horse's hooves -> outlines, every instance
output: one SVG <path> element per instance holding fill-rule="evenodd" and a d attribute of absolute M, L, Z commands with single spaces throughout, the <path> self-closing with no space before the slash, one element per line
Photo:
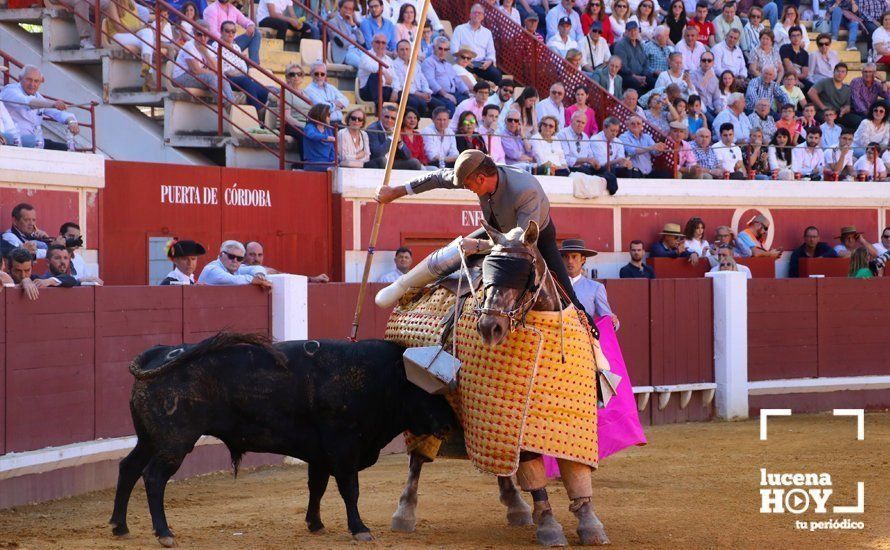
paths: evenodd
<path fill-rule="evenodd" d="M 611 544 L 611 543 L 603 528 L 601 527 L 598 529 L 578 529 L 577 532 L 580 538 L 581 545 L 588 546 L 602 546 Z"/>
<path fill-rule="evenodd" d="M 374 541 L 374 538 L 370 532 L 359 532 L 352 535 L 354 540 L 362 542 L 370 542 Z"/>
<path fill-rule="evenodd" d="M 416 527 L 416 519 L 410 519 L 401 517 L 393 516 L 391 524 L 391 530 L 396 532 L 411 533 L 415 531 Z"/>
<path fill-rule="evenodd" d="M 321 534 L 325 532 L 325 526 L 321 522 L 317 524 L 307 524 L 308 530 L 313 534 Z"/>
<path fill-rule="evenodd" d="M 533 524 L 533 519 L 532 515 L 530 511 L 524 510 L 525 511 L 509 512 L 507 513 L 507 517 L 508 525 L 513 526 L 525 526 Z"/>
<path fill-rule="evenodd" d="M 552 547 L 559 547 L 568 546 L 568 542 L 563 532 L 563 528 L 551 513 L 549 513 L 542 517 L 536 530 L 536 537 L 539 544 L 543 546 Z"/>
<path fill-rule="evenodd" d="M 175 546 L 174 536 L 166 536 L 164 537 L 158 537 L 158 540 L 161 545 L 167 548 L 170 548 Z"/>
<path fill-rule="evenodd" d="M 120 525 L 112 524 L 112 532 L 113 536 L 118 537 L 125 537 L 129 534 L 129 530 L 127 525 Z"/>

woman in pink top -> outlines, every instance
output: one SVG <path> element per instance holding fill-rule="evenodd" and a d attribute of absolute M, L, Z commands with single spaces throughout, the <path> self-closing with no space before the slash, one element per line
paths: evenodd
<path fill-rule="evenodd" d="M 417 33 L 416 11 L 413 5 L 409 3 L 406 3 L 401 6 L 396 26 L 397 41 L 406 40 L 412 43 Z"/>
<path fill-rule="evenodd" d="M 565 122 L 566 126 L 571 125 L 571 117 L 576 111 L 580 111 L 586 115 L 587 119 L 584 129 L 584 133 L 588 138 L 599 132 L 594 110 L 588 107 L 587 104 L 589 93 L 587 89 L 582 86 L 575 89 L 575 104 L 569 107 L 565 111 Z"/>

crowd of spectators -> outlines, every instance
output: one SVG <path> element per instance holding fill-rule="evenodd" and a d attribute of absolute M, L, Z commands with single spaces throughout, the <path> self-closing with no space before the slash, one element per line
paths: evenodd
<path fill-rule="evenodd" d="M 745 229 L 736 233 L 727 226 L 719 226 L 714 230 L 713 243 L 707 240 L 706 225 L 700 217 L 691 217 L 683 227 L 678 223 L 666 223 L 654 242 L 649 246 L 648 257 L 653 258 L 682 259 L 695 266 L 704 261 L 708 271 L 741 271 L 750 279 L 752 275 L 751 268 L 738 261 L 749 258 L 764 257 L 777 261 L 783 254 L 783 248 L 770 248 L 767 244 L 770 227 L 770 221 L 763 215 L 756 215 L 747 222 Z M 801 277 L 800 260 L 806 258 L 850 258 L 849 276 L 858 278 L 883 277 L 885 263 L 890 262 L 890 227 L 884 228 L 878 242 L 872 243 L 854 226 L 844 226 L 834 240 L 840 241 L 834 247 L 822 241 L 819 229 L 813 225 L 803 231 L 803 244 L 791 251 L 788 258 L 788 277 L 794 278 Z M 630 261 L 619 270 L 619 278 L 656 278 L 656 271 L 646 261 L 645 243 L 639 239 L 629 243 Z"/>

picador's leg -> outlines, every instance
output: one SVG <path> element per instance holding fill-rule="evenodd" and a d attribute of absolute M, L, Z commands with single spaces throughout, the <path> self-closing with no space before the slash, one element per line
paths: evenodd
<path fill-rule="evenodd" d="M 330 477 L 329 473 L 311 462 L 308 466 L 308 477 L 309 499 L 306 515 L 306 521 L 309 531 L 315 533 L 321 533 L 325 528 L 320 516 L 320 506 L 322 498 L 326 490 Z"/>
<path fill-rule="evenodd" d="M 416 452 L 411 452 L 409 456 L 409 473 L 405 488 L 400 498 L 398 508 L 392 517 L 391 530 L 401 532 L 414 532 L 416 525 L 416 510 L 418 499 L 417 495 L 420 475 L 424 463 L 429 460 Z"/>
<path fill-rule="evenodd" d="M 498 482 L 500 493 L 500 502 L 507 507 L 507 520 L 509 525 L 516 526 L 531 525 L 533 521 L 530 507 L 524 500 L 510 476 L 498 476 Z"/>
<path fill-rule="evenodd" d="M 543 546 L 567 546 L 568 542 L 563 532 L 562 526 L 556 520 L 552 512 L 546 489 L 547 478 L 544 464 L 541 455 L 535 453 L 523 452 L 520 455 L 520 463 L 517 472 L 517 479 L 522 490 L 530 492 L 534 500 L 533 517 L 536 527 L 536 536 L 539 543 Z"/>
<path fill-rule="evenodd" d="M 549 224 L 541 230 L 538 238 L 537 245 L 539 251 L 543 257 L 548 267 L 553 273 L 557 281 L 567 293 L 573 304 L 579 311 L 585 311 L 589 318 L 594 312 L 586 312 L 575 293 L 569 276 L 561 255 L 559 251 L 556 239 L 556 229 L 554 221 L 551 219 Z"/>
<path fill-rule="evenodd" d="M 561 476 L 569 498 L 571 502 L 570 509 L 579 520 L 577 531 L 583 545 L 604 545 L 610 543 L 601 521 L 596 515 L 592 501 L 592 485 L 591 476 L 592 468 L 585 464 L 561 459 L 557 459 Z"/>

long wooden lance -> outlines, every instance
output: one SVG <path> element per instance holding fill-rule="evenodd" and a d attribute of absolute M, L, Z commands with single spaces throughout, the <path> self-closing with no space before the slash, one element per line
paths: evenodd
<path fill-rule="evenodd" d="M 393 132 L 382 185 L 389 186 L 394 162 L 400 139 L 400 133 L 415 70 L 417 65 L 422 37 L 422 31 L 426 23 L 430 0 L 424 0 L 408 66 L 406 79 L 400 99 L 396 122 Z M 384 210 L 384 204 L 377 203 L 374 222 L 367 250 L 366 258 L 351 331 L 348 339 L 356 341 L 364 301 L 367 290 L 368 281 Z M 382 111 L 379 115 L 383 115 Z"/>

